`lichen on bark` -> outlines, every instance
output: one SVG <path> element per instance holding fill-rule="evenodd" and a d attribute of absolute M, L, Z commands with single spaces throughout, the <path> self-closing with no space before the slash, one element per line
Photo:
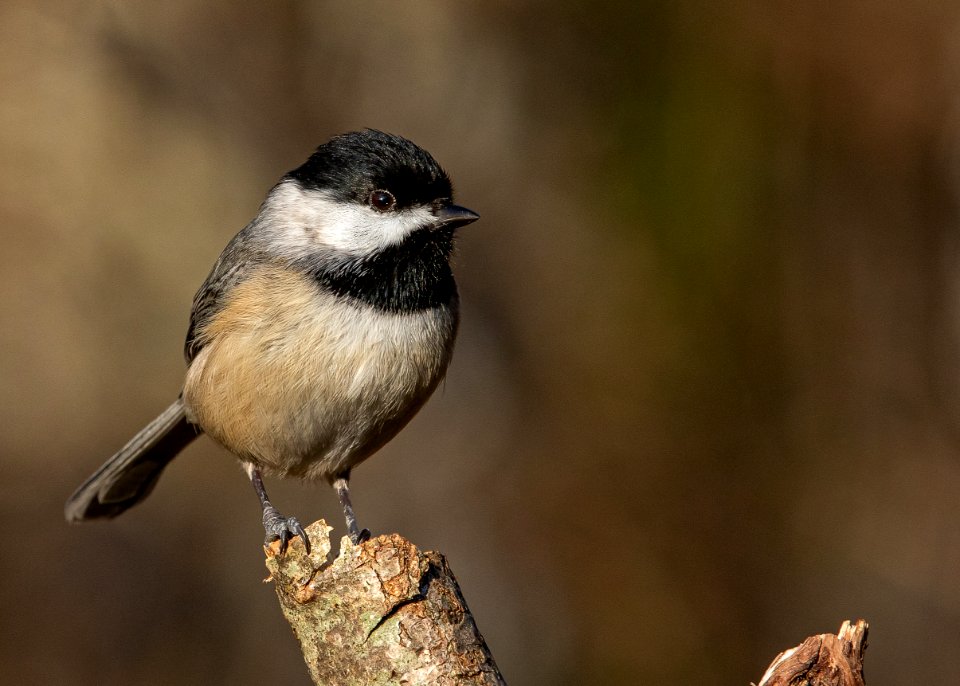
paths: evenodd
<path fill-rule="evenodd" d="M 437 552 L 423 552 L 399 534 L 380 536 L 355 546 L 345 537 L 341 542 L 340 554 L 328 563 L 330 548 L 329 527 L 321 520 L 306 528 L 313 550 L 308 556 L 300 540 L 296 538 L 282 557 L 278 555 L 278 544 L 268 547 L 266 563 L 284 614 L 298 639 L 311 676 L 316 684 L 361 685 L 405 684 L 414 685 L 505 684 L 444 557 Z"/>

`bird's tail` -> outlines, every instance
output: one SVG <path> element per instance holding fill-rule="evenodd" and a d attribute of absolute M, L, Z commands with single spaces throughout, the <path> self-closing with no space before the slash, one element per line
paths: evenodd
<path fill-rule="evenodd" d="M 174 403 L 135 436 L 80 486 L 68 500 L 65 506 L 65 515 L 68 522 L 76 522 L 90 519 L 115 517 L 147 497 L 152 490 L 165 466 L 198 435 L 198 429 L 186 420 L 182 400 L 178 398 Z"/>

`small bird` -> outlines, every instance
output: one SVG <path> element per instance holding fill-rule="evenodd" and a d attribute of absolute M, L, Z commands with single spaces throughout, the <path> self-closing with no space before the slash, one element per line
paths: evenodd
<path fill-rule="evenodd" d="M 479 214 L 453 203 L 451 179 L 429 153 L 402 137 L 370 129 L 336 136 L 318 148 L 305 163 L 283 176 L 267 195 L 256 217 L 229 242 L 194 298 L 185 346 L 187 369 L 181 395 L 82 484 L 65 504 L 68 522 L 115 517 L 148 496 L 166 465 L 201 433 L 206 433 L 240 459 L 260 500 L 266 544 L 279 539 L 281 554 L 292 537 L 300 536 L 308 552 L 311 544 L 298 519 L 282 515 L 268 500 L 262 475 L 328 481 L 335 489 L 343 509 L 350 538 L 356 545 L 371 534 L 358 526 L 349 495 L 350 470 L 385 445 L 410 421 L 442 380 L 450 361 L 459 320 L 459 297 L 450 262 L 456 229 L 479 219 Z"/>

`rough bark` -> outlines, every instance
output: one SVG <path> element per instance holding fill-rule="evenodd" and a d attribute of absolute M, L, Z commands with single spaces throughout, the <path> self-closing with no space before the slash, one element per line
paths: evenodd
<path fill-rule="evenodd" d="M 505 683 L 473 619 L 455 579 L 442 554 L 422 551 L 398 534 L 380 536 L 354 547 L 346 537 L 341 542 L 341 554 L 331 562 L 326 561 L 330 550 L 329 527 L 321 520 L 306 528 L 313 550 L 308 556 L 299 538 L 292 541 L 284 556 L 277 557 L 278 543 L 268 546 L 266 563 L 284 614 L 300 642 L 310 674 L 316 684 L 345 686 L 398 684 L 411 685 L 492 685 Z"/>
<path fill-rule="evenodd" d="M 848 620 L 843 623 L 837 635 L 823 634 L 809 637 L 801 644 L 780 654 L 770 666 L 758 686 L 864 686 L 863 663 L 868 627 L 867 622 L 861 619 L 852 624 Z"/>

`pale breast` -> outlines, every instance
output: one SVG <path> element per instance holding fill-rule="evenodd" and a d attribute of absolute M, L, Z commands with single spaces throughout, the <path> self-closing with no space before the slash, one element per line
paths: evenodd
<path fill-rule="evenodd" d="M 204 345 L 187 372 L 183 396 L 189 418 L 242 459 L 252 461 L 268 472 L 329 478 L 365 459 L 397 433 L 425 402 L 446 371 L 457 326 L 456 305 L 410 313 L 386 313 L 323 293 L 309 278 L 294 272 L 272 268 L 261 270 L 233 289 L 224 307 L 197 336 Z"/>

